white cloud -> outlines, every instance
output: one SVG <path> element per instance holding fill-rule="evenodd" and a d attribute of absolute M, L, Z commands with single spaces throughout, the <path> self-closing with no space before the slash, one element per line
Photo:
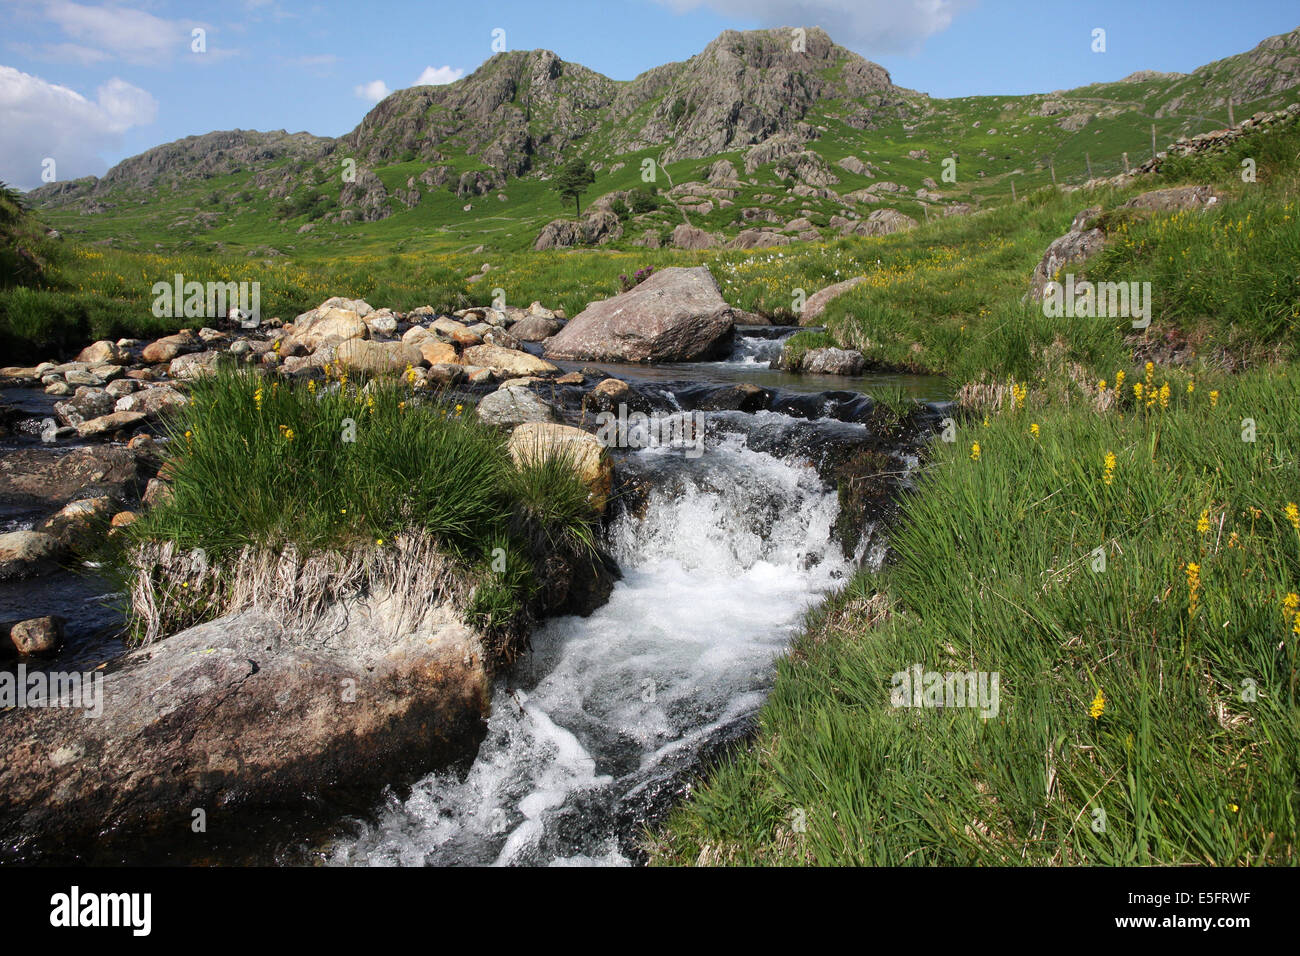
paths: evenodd
<path fill-rule="evenodd" d="M 6 133 L 0 140 L 0 179 L 26 189 L 41 185 L 42 162 L 47 158 L 54 159 L 58 181 L 104 172 L 107 165 L 99 153 L 118 144 L 122 133 L 128 129 L 152 123 L 157 117 L 158 102 L 146 91 L 115 77 L 98 87 L 95 102 L 68 87 L 53 84 L 8 66 L 0 66 L 0 126 Z"/>
<path fill-rule="evenodd" d="M 57 24 L 69 38 L 81 47 L 99 51 L 134 64 L 153 65 L 190 51 L 192 23 L 167 20 L 146 12 L 116 5 L 94 6 L 59 0 L 45 4 L 44 12 L 46 17 Z"/>
<path fill-rule="evenodd" d="M 766 27 L 820 26 L 837 42 L 869 55 L 893 54 L 914 52 L 926 38 L 947 28 L 960 10 L 970 5 L 973 0 L 658 0 L 680 13 L 705 6 L 721 14 L 757 20 Z"/>
<path fill-rule="evenodd" d="M 364 100 L 371 103 L 377 103 L 386 97 L 391 92 L 383 80 L 376 79 L 367 83 L 360 84 L 354 88 L 355 95 Z"/>
<path fill-rule="evenodd" d="M 413 85 L 417 86 L 424 85 L 444 85 L 454 82 L 464 75 L 464 69 L 444 65 L 439 67 L 427 66 L 422 72 Z"/>

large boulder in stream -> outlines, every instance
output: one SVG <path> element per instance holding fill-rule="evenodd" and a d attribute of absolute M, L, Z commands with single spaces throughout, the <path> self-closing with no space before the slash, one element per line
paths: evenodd
<path fill-rule="evenodd" d="M 544 352 L 546 358 L 585 361 L 642 362 L 694 361 L 726 356 L 734 330 L 735 312 L 723 299 L 719 286 L 706 266 L 686 268 L 668 268 L 657 272 L 631 290 L 590 305 L 555 335 L 545 341 Z"/>
<path fill-rule="evenodd" d="M 18 707 L 0 719 L 0 839 L 11 852 L 68 855 L 114 837 L 137 840 L 146 832 L 189 834 L 194 811 L 204 809 L 209 829 L 231 828 L 234 815 L 266 809 L 301 811 L 321 800 L 344 799 L 413 777 L 472 753 L 482 738 L 490 685 L 483 644 L 444 597 L 412 610 L 412 602 L 374 595 L 333 603 L 315 628 L 289 631 L 267 611 L 253 606 L 132 651 L 111 671 L 78 676 L 81 693 L 65 686 L 62 706 Z"/>

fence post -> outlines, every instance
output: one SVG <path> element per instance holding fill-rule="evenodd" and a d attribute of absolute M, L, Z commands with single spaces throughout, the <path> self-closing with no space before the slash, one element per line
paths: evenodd
<path fill-rule="evenodd" d="M 1230 96 L 1227 103 L 1228 107 L 1229 127 L 1235 127 L 1234 110 L 1234 106 L 1232 98 Z"/>
<path fill-rule="evenodd" d="M 1123 152 L 1123 159 L 1125 174 L 1128 174 L 1130 171 L 1129 161 L 1127 152 Z"/>
<path fill-rule="evenodd" d="M 1056 177 L 1054 170 L 1054 166 L 1053 161 L 1049 158 L 1048 162 L 1049 170 L 1054 186 L 1058 185 Z"/>
<path fill-rule="evenodd" d="M 1089 180 L 1093 179 L 1093 174 L 1090 159 L 1090 155 L 1087 153 L 1085 153 L 1085 160 L 1086 160 L 1088 176 Z"/>
<path fill-rule="evenodd" d="M 1017 201 L 1015 184 L 1013 179 L 1011 183 L 1011 187 L 1013 199 L 1013 202 Z"/>
<path fill-rule="evenodd" d="M 1152 153 L 1152 158 L 1155 159 L 1157 152 L 1157 148 L 1156 143 L 1157 141 L 1156 128 L 1155 124 L 1152 124 L 1151 129 Z"/>

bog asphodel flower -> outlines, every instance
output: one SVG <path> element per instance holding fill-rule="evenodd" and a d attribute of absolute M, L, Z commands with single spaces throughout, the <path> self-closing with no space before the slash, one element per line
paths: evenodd
<path fill-rule="evenodd" d="M 1103 481 L 1108 486 L 1112 484 L 1117 462 L 1116 456 L 1111 451 L 1107 451 L 1104 460 L 1104 468 Z"/>
<path fill-rule="evenodd" d="M 1036 423 L 1031 423 L 1030 428 L 1031 436 L 1037 439 L 1040 433 L 1040 426 Z"/>
<path fill-rule="evenodd" d="M 1189 562 L 1186 567 L 1186 575 L 1188 587 L 1188 618 L 1195 616 L 1199 606 L 1199 593 L 1201 585 L 1200 570 L 1199 564 L 1195 562 Z"/>
<path fill-rule="evenodd" d="M 1089 708 L 1089 715 L 1092 719 L 1097 720 L 1104 714 L 1106 702 L 1103 691 L 1099 688 Z"/>
<path fill-rule="evenodd" d="M 1288 502 L 1284 510 L 1285 517 L 1295 530 L 1300 531 L 1300 510 L 1295 502 Z"/>
<path fill-rule="evenodd" d="M 1209 511 L 1203 509 L 1197 522 L 1196 529 L 1198 533 L 1203 534 L 1207 533 L 1210 529 Z"/>
<path fill-rule="evenodd" d="M 1213 390 L 1209 393 L 1210 397 L 1211 407 L 1217 407 L 1220 392 L 1217 390 Z"/>
<path fill-rule="evenodd" d="M 981 448 L 979 442 L 974 442 L 971 447 L 970 458 L 974 461 L 979 461 L 981 454 Z"/>

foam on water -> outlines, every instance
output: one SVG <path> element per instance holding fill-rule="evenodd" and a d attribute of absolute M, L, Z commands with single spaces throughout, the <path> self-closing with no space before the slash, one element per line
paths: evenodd
<path fill-rule="evenodd" d="M 326 858 L 338 864 L 622 864 L 639 829 L 711 743 L 736 736 L 760 705 L 770 685 L 773 660 L 783 650 L 808 605 L 852 569 L 831 533 L 839 505 L 810 466 L 745 448 L 743 435 L 720 435 L 703 456 L 692 461 L 667 448 L 649 449 L 630 456 L 628 466 L 654 476 L 654 489 L 640 518 L 625 514 L 611 530 L 611 547 L 624 573 L 607 604 L 588 617 L 552 619 L 533 636 L 533 652 L 495 691 L 487 736 L 467 773 L 434 773 L 420 781 L 404 801 L 391 796 L 374 821 L 331 848 Z"/>

